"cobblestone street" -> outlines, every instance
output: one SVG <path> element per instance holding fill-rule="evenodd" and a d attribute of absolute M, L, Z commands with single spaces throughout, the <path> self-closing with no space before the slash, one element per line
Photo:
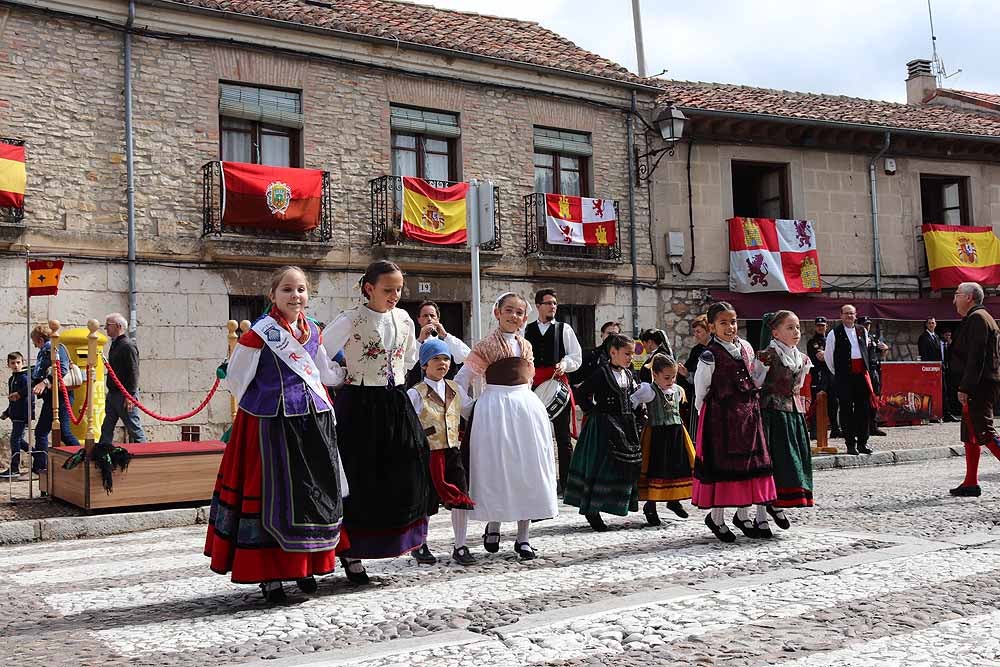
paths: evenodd
<path fill-rule="evenodd" d="M 485 554 L 477 537 L 470 541 L 479 562 L 467 569 L 450 562 L 450 526 L 445 513 L 432 520 L 430 545 L 443 559 L 437 566 L 419 566 L 409 558 L 368 563 L 374 584 L 363 589 L 350 585 L 339 572 L 321 580 L 318 594 L 306 597 L 289 586 L 289 604 L 266 606 L 255 587 L 235 585 L 209 571 L 201 550 L 204 526 L 127 534 L 110 538 L 37 544 L 0 550 L 0 591 L 7 600 L 0 641 L 8 665 L 229 665 L 268 659 L 272 665 L 511 665 L 783 664 L 801 666 L 880 664 L 970 665 L 1000 664 L 1000 590 L 994 584 L 1000 564 L 1000 504 L 993 493 L 1000 485 L 997 462 L 984 460 L 983 498 L 953 499 L 946 490 L 960 479 L 964 463 L 956 458 L 915 464 L 817 472 L 817 508 L 792 514 L 793 527 L 768 542 L 741 538 L 731 546 L 712 539 L 696 510 L 688 520 L 666 519 L 660 528 L 646 528 L 640 515 L 609 519 L 612 531 L 596 534 L 568 507 L 556 520 L 535 524 L 532 541 L 541 558 L 523 564 L 513 555 L 508 525 L 500 554 Z"/>

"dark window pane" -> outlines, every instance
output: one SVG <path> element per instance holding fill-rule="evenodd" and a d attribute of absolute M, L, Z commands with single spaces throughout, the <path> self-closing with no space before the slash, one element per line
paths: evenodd
<path fill-rule="evenodd" d="M 537 166 L 536 165 L 534 172 L 534 188 L 535 192 L 545 193 L 549 193 L 553 192 L 553 169 Z"/>
<path fill-rule="evenodd" d="M 280 134 L 262 133 L 261 140 L 261 147 L 260 164 L 265 165 L 283 167 L 291 166 L 291 138 L 286 134 Z"/>
<path fill-rule="evenodd" d="M 225 161 L 249 163 L 254 161 L 252 151 L 252 140 L 250 132 L 222 130 L 221 153 L 221 159 Z"/>
<path fill-rule="evenodd" d="M 580 167 L 580 162 L 579 158 L 575 157 L 560 156 L 560 168 L 563 169 L 575 170 L 578 171 Z"/>
<path fill-rule="evenodd" d="M 581 181 L 579 172 L 571 171 L 560 171 L 560 194 L 579 196 L 581 195 Z"/>

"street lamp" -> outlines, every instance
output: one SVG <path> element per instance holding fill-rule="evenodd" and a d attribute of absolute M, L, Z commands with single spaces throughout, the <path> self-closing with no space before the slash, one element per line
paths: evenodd
<path fill-rule="evenodd" d="M 664 155 L 673 156 L 676 144 L 681 140 L 687 119 L 679 108 L 671 105 L 661 111 L 654 120 L 655 127 L 651 126 L 640 114 L 635 114 L 646 128 L 646 135 L 658 135 L 667 146 L 654 149 L 640 155 L 638 145 L 633 145 L 636 178 L 637 182 L 649 181 Z M 651 167 L 648 163 L 648 158 L 657 157 Z"/>

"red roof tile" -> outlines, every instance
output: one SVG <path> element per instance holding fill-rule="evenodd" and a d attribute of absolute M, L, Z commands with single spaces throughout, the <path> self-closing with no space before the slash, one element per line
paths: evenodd
<path fill-rule="evenodd" d="M 659 100 L 665 104 L 671 102 L 683 109 L 699 109 L 785 117 L 830 122 L 868 125 L 892 129 L 926 131 L 1000 137 L 1000 116 L 944 105 L 912 105 L 850 97 L 785 91 L 726 84 L 677 81 L 660 81 L 659 85 L 664 91 Z"/>
<path fill-rule="evenodd" d="M 984 108 L 996 111 L 1000 111 L 1000 95 L 963 90 L 942 88 L 937 90 L 930 98 L 928 102 L 939 96 L 946 97 L 963 101 L 967 103 L 978 105 Z"/>
<path fill-rule="evenodd" d="M 177 4 L 299 24 L 309 26 L 457 51 L 636 84 L 651 84 L 616 63 L 583 49 L 556 33 L 532 22 L 443 9 L 393 0 L 332 0 L 328 2 L 300 0 L 170 0 Z"/>

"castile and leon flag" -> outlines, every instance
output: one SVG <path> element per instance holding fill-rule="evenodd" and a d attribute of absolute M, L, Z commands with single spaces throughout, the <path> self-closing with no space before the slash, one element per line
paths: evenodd
<path fill-rule="evenodd" d="M 936 224 L 924 224 L 922 230 L 932 289 L 953 288 L 964 282 L 976 282 L 984 286 L 1000 286 L 1000 240 L 989 226 L 960 226 Z"/>
<path fill-rule="evenodd" d="M 811 222 L 804 220 L 779 220 L 764 218 L 735 217 L 728 220 L 730 256 L 730 290 L 745 293 L 779 291 L 794 293 L 821 292 L 820 270 L 814 230 Z"/>
<path fill-rule="evenodd" d="M 307 232 L 318 226 L 320 221 L 323 180 L 323 172 L 319 170 L 290 168 L 235 162 L 221 162 L 224 197 L 222 201 L 222 221 L 223 225 L 252 227 L 297 232 Z"/>
<path fill-rule="evenodd" d="M 609 246 L 616 244 L 616 209 L 613 200 L 589 198 L 556 194 L 545 194 L 546 212 L 546 239 L 549 244 L 583 246 Z"/>
<path fill-rule="evenodd" d="M 444 187 L 434 187 L 423 179 L 412 177 L 403 177 L 403 213 L 401 223 L 401 230 L 406 237 L 433 245 L 461 245 L 467 242 L 467 210 L 466 201 L 468 190 L 468 183 L 458 183 Z"/>

